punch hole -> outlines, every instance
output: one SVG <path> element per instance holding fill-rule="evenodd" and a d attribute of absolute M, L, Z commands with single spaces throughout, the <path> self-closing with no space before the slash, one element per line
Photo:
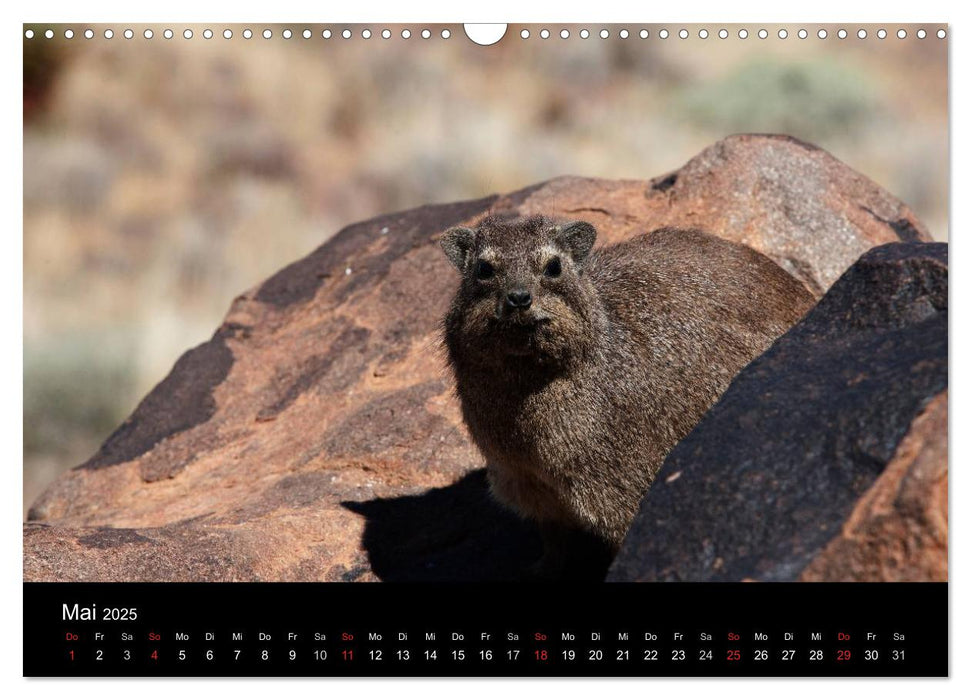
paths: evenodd
<path fill-rule="evenodd" d="M 34 37 L 34 31 L 31 29 L 27 29 L 24 34 L 26 39 L 33 39 Z"/>
<path fill-rule="evenodd" d="M 253 34 L 252 30 L 248 28 L 243 30 L 242 34 L 243 38 L 248 40 L 248 39 L 252 38 Z"/>
<path fill-rule="evenodd" d="M 282 33 L 283 38 L 287 40 L 288 40 L 293 37 L 292 36 L 292 31 L 289 29 L 285 29 Z"/>
<path fill-rule="evenodd" d="M 49 29 L 45 31 L 45 36 L 47 39 L 51 39 L 55 36 L 53 30 Z"/>
<path fill-rule="evenodd" d="M 233 32 L 229 29 L 225 29 L 223 33 L 224 40 L 225 39 L 231 39 L 233 35 Z"/>
<path fill-rule="evenodd" d="M 542 29 L 540 33 L 540 37 L 545 40 L 549 38 L 550 37 L 550 33 L 548 29 Z"/>
<path fill-rule="evenodd" d="M 342 38 L 346 40 L 351 38 L 352 34 L 351 30 L 347 29 L 346 29 L 341 32 L 341 34 Z"/>
<path fill-rule="evenodd" d="M 72 29 L 69 29 L 65 30 L 64 35 L 66 39 L 71 39 L 74 37 L 74 33 Z"/>
<path fill-rule="evenodd" d="M 647 29 L 644 29 L 640 30 L 639 35 L 641 39 L 647 39 L 649 35 L 649 33 Z"/>
<path fill-rule="evenodd" d="M 485 24 L 481 23 L 475 24 L 470 23 L 463 25 L 465 33 L 470 40 L 479 45 L 483 46 L 487 46 L 495 44 L 503 38 L 509 25 L 505 24 Z"/>
<path fill-rule="evenodd" d="M 866 39 L 867 35 L 867 34 L 866 30 L 861 28 L 857 33 L 858 38 L 862 40 L 862 39 Z"/>
<path fill-rule="evenodd" d="M 560 35 L 561 39 L 568 39 L 570 35 L 569 31 L 567 29 L 563 29 L 562 31 L 561 29 Z"/>
<path fill-rule="evenodd" d="M 897 35 L 898 39 L 904 39 L 907 37 L 907 33 L 905 29 L 902 29 L 898 30 Z"/>
<path fill-rule="evenodd" d="M 521 38 L 525 40 L 529 38 L 530 34 L 530 32 L 526 29 L 522 29 L 520 33 Z"/>
<path fill-rule="evenodd" d="M 877 32 L 877 37 L 882 40 L 886 38 L 887 36 L 887 31 L 884 29 L 879 29 Z"/>
<path fill-rule="evenodd" d="M 441 32 L 441 38 L 446 40 L 450 38 L 451 37 L 451 33 L 449 29 L 443 29 Z"/>
<path fill-rule="evenodd" d="M 113 38 L 114 34 L 113 30 L 107 28 L 104 32 L 104 37 L 109 40 Z"/>
<path fill-rule="evenodd" d="M 745 29 L 740 29 L 738 33 L 739 38 L 745 40 L 748 36 L 748 31 Z"/>
<path fill-rule="evenodd" d="M 94 34 L 93 30 L 89 29 L 86 29 L 84 33 L 85 38 L 89 40 L 94 38 Z"/>
<path fill-rule="evenodd" d="M 805 29 L 800 29 L 797 34 L 799 38 L 805 40 L 808 36 L 808 31 Z"/>
<path fill-rule="evenodd" d="M 788 37 L 788 33 L 786 29 L 780 29 L 778 32 L 778 37 L 783 40 L 787 38 Z"/>
<path fill-rule="evenodd" d="M 312 36 L 312 31 L 308 29 L 304 29 L 302 33 L 302 36 L 305 40 L 309 40 Z"/>
<path fill-rule="evenodd" d="M 837 37 L 842 40 L 846 38 L 847 36 L 847 31 L 844 29 L 839 29 L 837 33 Z"/>
<path fill-rule="evenodd" d="M 188 40 L 192 39 L 193 37 L 193 33 L 191 29 L 185 29 L 183 33 L 183 37 Z"/>
<path fill-rule="evenodd" d="M 583 39 L 585 39 L 589 38 L 590 34 L 589 30 L 584 28 L 579 32 L 579 36 Z"/>
<path fill-rule="evenodd" d="M 942 29 L 939 29 L 937 33 L 937 38 L 942 39 L 946 38 L 947 34 L 946 30 Z"/>
<path fill-rule="evenodd" d="M 759 38 L 763 40 L 767 38 L 768 36 L 768 31 L 764 28 L 759 30 L 757 34 Z"/>
<path fill-rule="evenodd" d="M 925 30 L 923 29 L 919 29 L 916 33 L 916 35 L 918 39 L 922 39 L 926 38 L 927 34 Z"/>
<path fill-rule="evenodd" d="M 214 35 L 212 30 L 207 28 L 203 31 L 203 35 L 204 39 L 209 40 L 214 36 L 212 35 Z"/>
<path fill-rule="evenodd" d="M 606 29 L 602 29 L 599 34 L 602 40 L 603 39 L 607 39 L 609 36 L 609 31 Z"/>
<path fill-rule="evenodd" d="M 381 34 L 382 38 L 386 40 L 391 38 L 392 32 L 388 29 L 384 29 Z"/>
<path fill-rule="evenodd" d="M 133 38 L 134 34 L 133 30 L 127 28 L 124 32 L 124 37 L 129 40 Z"/>
<path fill-rule="evenodd" d="M 828 32 L 824 29 L 819 29 L 817 33 L 817 37 L 822 40 L 827 38 L 828 34 Z"/>
<path fill-rule="evenodd" d="M 266 40 L 271 39 L 273 35 L 271 30 L 269 29 L 265 29 L 262 33 L 263 38 Z"/>
<path fill-rule="evenodd" d="M 728 38 L 729 34 L 728 30 L 723 28 L 724 29 L 719 30 L 718 34 L 719 38 L 723 40 Z"/>
<path fill-rule="evenodd" d="M 622 29 L 619 33 L 620 38 L 623 39 L 627 39 L 629 36 L 629 31 L 626 29 Z"/>
<path fill-rule="evenodd" d="M 330 39 L 332 37 L 332 33 L 330 29 L 324 29 L 321 34 L 322 38 L 326 39 Z"/>
<path fill-rule="evenodd" d="M 706 29 L 700 29 L 698 33 L 699 38 L 704 40 L 708 38 L 709 34 L 708 30 Z"/>
<path fill-rule="evenodd" d="M 368 29 L 364 29 L 362 32 L 362 36 L 365 40 L 369 39 L 372 35 L 371 31 Z"/>
<path fill-rule="evenodd" d="M 173 30 L 169 29 L 165 29 L 163 32 L 163 37 L 168 40 L 172 39 L 174 35 L 174 34 Z"/>
<path fill-rule="evenodd" d="M 143 33 L 144 38 L 149 40 L 153 38 L 154 34 L 152 30 L 150 29 L 145 29 Z"/>
<path fill-rule="evenodd" d="M 666 29 L 661 29 L 658 34 L 659 38 L 664 39 L 668 38 L 669 34 L 668 30 Z"/>
<path fill-rule="evenodd" d="M 411 37 L 411 33 L 409 29 L 406 29 L 402 30 L 401 35 L 403 39 L 407 39 Z"/>
<path fill-rule="evenodd" d="M 685 29 L 681 29 L 678 34 L 681 39 L 683 40 L 688 38 L 689 36 L 689 32 Z"/>
<path fill-rule="evenodd" d="M 431 34 L 430 30 L 426 29 L 423 29 L 421 33 L 421 37 L 426 40 L 430 38 Z"/>

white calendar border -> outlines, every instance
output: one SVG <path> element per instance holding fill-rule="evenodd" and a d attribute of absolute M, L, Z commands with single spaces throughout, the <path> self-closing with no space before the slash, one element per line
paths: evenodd
<path fill-rule="evenodd" d="M 19 24 L 24 22 L 107 21 L 237 21 L 242 18 L 270 22 L 299 19 L 355 22 L 460 20 L 485 22 L 582 21 L 630 21 L 687 23 L 738 22 L 828 22 L 836 19 L 862 23 L 931 21 L 950 22 L 952 124 L 971 124 L 971 107 L 956 75 L 968 85 L 968 50 L 961 40 L 961 31 L 971 34 L 966 12 L 959 4 L 929 0 L 856 5 L 848 13 L 846 0 L 810 0 L 802 3 L 748 2 L 635 3 L 606 0 L 581 5 L 547 0 L 527 4 L 517 0 L 491 0 L 478 4 L 439 1 L 409 4 L 380 0 L 367 3 L 233 2 L 232 13 L 192 0 L 171 0 L 151 6 L 117 1 L 92 0 L 85 2 L 51 2 L 5 7 L 0 44 L 5 101 L 2 111 L 7 145 L 2 209 L 8 218 L 0 254 L 4 336 L 1 348 L 5 399 L 2 416 L 5 509 L 9 521 L 0 536 L 3 560 L 2 600 L 18 602 L 14 624 L 3 625 L 0 640 L 4 685 L 16 694 L 38 699 L 129 698 L 171 700 L 173 693 L 186 698 L 227 691 L 242 700 L 283 692 L 294 697 L 376 697 L 399 700 L 398 695 L 491 700 L 495 694 L 540 694 L 588 700 L 591 694 L 671 694 L 686 698 L 734 696 L 817 700 L 820 694 L 834 697 L 876 695 L 882 700 L 931 693 L 945 697 L 968 697 L 971 653 L 971 597 L 968 590 L 969 562 L 967 514 L 953 505 L 970 497 L 964 473 L 970 452 L 968 430 L 951 430 L 951 463 L 960 465 L 950 473 L 951 680 L 947 682 L 914 680 L 701 680 L 541 680 L 472 682 L 465 680 L 398 681 L 310 680 L 118 680 L 46 681 L 22 679 L 22 540 L 20 527 L 11 521 L 22 512 L 22 239 L 22 173 L 21 106 L 14 96 L 20 91 L 22 59 Z M 951 279 L 953 313 L 950 334 L 954 362 L 950 385 L 952 426 L 968 425 L 969 371 L 961 365 L 969 350 L 969 285 L 966 274 Z M 949 264 L 965 265 L 962 223 L 971 221 L 968 196 L 951 199 Z M 952 194 L 970 190 L 968 144 L 971 140 L 960 128 L 952 133 Z"/>

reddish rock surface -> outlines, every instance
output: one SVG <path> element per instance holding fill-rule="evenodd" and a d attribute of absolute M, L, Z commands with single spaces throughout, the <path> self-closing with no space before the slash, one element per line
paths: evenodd
<path fill-rule="evenodd" d="M 420 208 L 348 226 L 313 253 L 240 296 L 211 340 L 189 351 L 91 459 L 58 479 L 31 508 L 24 530 L 25 580 L 396 580 L 513 578 L 538 553 L 535 532 L 489 501 L 478 456 L 464 433 L 438 346 L 438 325 L 457 280 L 435 242 L 445 227 L 472 222 L 489 211 L 587 220 L 597 226 L 603 244 L 663 226 L 697 227 L 750 245 L 771 257 L 818 295 L 867 249 L 884 242 L 930 239 L 907 206 L 823 151 L 783 136 L 736 136 L 713 145 L 676 172 L 647 182 L 560 178 L 504 196 Z"/>
<path fill-rule="evenodd" d="M 946 392 L 937 396 L 914 422 L 892 459 L 878 479 L 860 499 L 844 524 L 842 530 L 806 568 L 799 578 L 804 581 L 946 581 L 948 573 L 948 396 Z"/>

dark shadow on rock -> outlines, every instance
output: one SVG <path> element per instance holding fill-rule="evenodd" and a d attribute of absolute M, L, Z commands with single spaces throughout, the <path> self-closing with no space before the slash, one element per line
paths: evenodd
<path fill-rule="evenodd" d="M 529 569 L 543 553 L 539 529 L 498 504 L 489 494 L 485 469 L 472 472 L 450 486 L 430 490 L 420 495 L 356 502 L 342 502 L 344 507 L 367 518 L 362 543 L 368 554 L 373 572 L 383 581 L 508 581 L 530 579 Z M 605 569 L 565 572 L 564 577 L 602 579 L 605 573 Z M 585 546 L 584 538 L 579 535 L 575 541 L 578 547 Z"/>
<path fill-rule="evenodd" d="M 540 556 L 542 547 L 538 530 L 495 502 L 489 493 L 485 471 L 481 469 L 470 473 L 450 486 L 430 490 L 420 495 L 356 502 L 343 501 L 342 506 L 367 518 L 362 543 L 368 554 L 373 572 L 383 581 L 493 581 L 522 579 L 524 570 Z"/>
<path fill-rule="evenodd" d="M 536 564 L 543 552 L 542 539 L 538 528 L 497 503 L 490 494 L 485 469 L 477 469 L 447 487 L 431 490 L 419 495 L 340 503 L 347 509 L 365 517 L 363 544 L 371 563 L 371 570 L 383 581 L 509 581 L 565 579 L 603 581 L 609 562 L 602 555 L 603 544 L 593 536 L 578 532 L 563 534 L 568 553 L 559 572 L 536 571 Z"/>

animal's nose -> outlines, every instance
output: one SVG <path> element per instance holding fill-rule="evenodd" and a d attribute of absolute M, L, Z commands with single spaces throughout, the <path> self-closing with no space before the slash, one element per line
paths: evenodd
<path fill-rule="evenodd" d="M 507 293 L 507 302 L 510 307 L 525 309 L 531 305 L 531 295 L 527 290 L 521 289 L 517 289 Z"/>

